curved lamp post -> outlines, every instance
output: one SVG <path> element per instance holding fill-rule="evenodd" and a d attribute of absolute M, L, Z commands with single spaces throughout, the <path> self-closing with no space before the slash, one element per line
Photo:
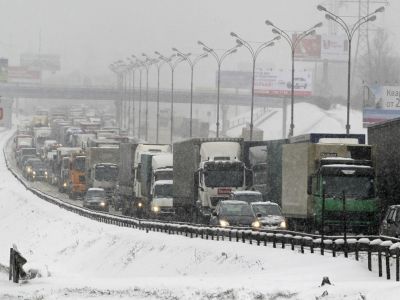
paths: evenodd
<path fill-rule="evenodd" d="M 251 92 L 252 90 L 251 99 L 251 110 L 250 131 L 250 142 L 253 138 L 253 122 L 254 100 L 254 90 L 255 72 L 255 68 L 256 60 L 259 54 L 264 48 L 269 47 L 274 45 L 274 41 L 279 40 L 281 36 L 277 36 L 271 40 L 263 43 L 259 46 L 257 48 L 253 48 L 250 44 L 250 43 L 246 41 L 233 32 L 231 32 L 230 35 L 235 38 L 238 45 L 246 47 L 249 51 L 252 57 L 252 87 Z"/>
<path fill-rule="evenodd" d="M 350 101 L 351 67 L 351 45 L 353 37 L 358 28 L 365 23 L 377 20 L 376 19 L 376 13 L 383 12 L 385 8 L 383 6 L 377 9 L 373 12 L 363 17 L 362 17 L 351 26 L 348 26 L 343 19 L 332 12 L 328 11 L 324 6 L 318 4 L 317 9 L 326 13 L 325 16 L 327 20 L 333 21 L 340 25 L 345 32 L 347 36 L 349 47 L 348 60 L 347 97 L 347 115 L 346 134 L 350 133 Z"/>
<path fill-rule="evenodd" d="M 270 20 L 265 21 L 266 25 L 273 27 L 272 32 L 282 37 L 286 40 L 289 45 L 291 49 L 291 58 L 292 62 L 291 73 L 291 121 L 289 133 L 289 137 L 293 136 L 294 132 L 294 77 L 294 73 L 295 69 L 294 68 L 295 54 L 296 48 L 299 44 L 301 40 L 310 35 L 315 34 L 315 29 L 324 25 L 320 22 L 309 29 L 297 35 L 295 39 L 292 39 L 288 33 L 273 24 Z"/>
<path fill-rule="evenodd" d="M 199 45 L 203 46 L 203 50 L 209 53 L 214 57 L 216 61 L 218 66 L 217 77 L 217 111 L 216 132 L 216 137 L 219 137 L 219 127 L 220 123 L 219 120 L 220 100 L 220 80 L 221 66 L 224 59 L 229 55 L 233 53 L 237 52 L 237 48 L 241 46 L 241 44 L 237 44 L 236 46 L 231 48 L 227 50 L 220 56 L 215 52 L 215 50 L 209 47 L 199 40 L 198 43 Z"/>
<path fill-rule="evenodd" d="M 143 65 L 146 71 L 146 101 L 145 120 L 145 139 L 147 142 L 148 138 L 148 111 L 149 93 L 149 88 L 148 84 L 149 78 L 149 69 L 151 66 L 151 65 L 155 63 L 155 60 L 151 59 L 144 53 L 142 53 L 142 57 L 143 55 L 146 59 L 143 63 Z"/>
<path fill-rule="evenodd" d="M 174 100 L 174 73 L 175 69 L 180 62 L 184 61 L 184 59 L 183 58 L 179 58 L 173 62 L 173 58 L 177 56 L 176 55 L 172 55 L 172 56 L 168 58 L 156 51 L 155 54 L 159 55 L 159 59 L 164 61 L 170 66 L 171 72 L 171 103 L 170 124 L 170 142 L 172 146 L 173 138 L 173 120 Z"/>
<path fill-rule="evenodd" d="M 206 53 L 201 54 L 197 56 L 192 60 L 189 58 L 191 54 L 190 53 L 186 54 L 182 53 L 182 52 L 175 48 L 172 48 L 173 51 L 177 52 L 178 56 L 182 58 L 186 61 L 187 61 L 190 67 L 191 71 L 191 78 L 190 107 L 190 123 L 189 134 L 191 138 L 192 136 L 192 119 L 193 113 L 192 115 L 193 109 L 193 80 L 194 68 L 198 61 L 208 56 Z"/>

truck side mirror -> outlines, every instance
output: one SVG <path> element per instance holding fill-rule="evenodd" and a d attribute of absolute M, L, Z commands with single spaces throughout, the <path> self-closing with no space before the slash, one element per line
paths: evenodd
<path fill-rule="evenodd" d="M 312 176 L 310 176 L 308 177 L 307 186 L 307 194 L 310 195 L 312 194 Z"/>

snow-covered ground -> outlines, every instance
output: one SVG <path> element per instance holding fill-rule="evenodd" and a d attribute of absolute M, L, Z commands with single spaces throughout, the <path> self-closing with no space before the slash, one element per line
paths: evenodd
<path fill-rule="evenodd" d="M 0 155 L 0 299 L 175 299 L 369 299 L 397 299 L 400 292 L 400 283 L 383 279 L 368 271 L 366 261 L 359 262 L 341 257 L 335 258 L 308 253 L 302 254 L 289 250 L 224 241 L 201 240 L 152 232 L 148 233 L 133 229 L 98 223 L 63 210 L 42 200 L 26 190 L 6 169 L 4 158 Z M 30 266 L 39 269 L 43 276 L 25 283 L 15 284 L 8 281 L 8 274 L 1 268 L 8 265 L 9 249 L 15 243 L 28 260 Z M 0 132 L 0 147 L 1 149 L 12 132 Z M 328 276 L 334 285 L 320 287 L 323 276 Z M 324 119 L 327 115 L 323 115 L 315 118 Z"/>

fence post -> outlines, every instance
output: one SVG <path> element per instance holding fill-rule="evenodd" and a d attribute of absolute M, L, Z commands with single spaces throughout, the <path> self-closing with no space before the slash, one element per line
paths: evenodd
<path fill-rule="evenodd" d="M 382 277 L 382 253 L 380 249 L 378 249 L 378 269 L 379 277 Z"/>
<path fill-rule="evenodd" d="M 391 276 L 390 271 L 390 257 L 389 248 L 387 248 L 385 252 L 385 258 L 386 266 L 386 270 L 387 280 L 390 280 Z"/>
<path fill-rule="evenodd" d="M 10 255 L 9 270 L 9 280 L 11 280 L 12 279 L 13 265 L 14 260 L 13 255 L 13 248 L 10 248 Z"/>
<path fill-rule="evenodd" d="M 399 256 L 399 249 L 397 249 L 396 254 L 396 281 L 400 281 L 400 271 Z"/>
<path fill-rule="evenodd" d="M 369 246 L 368 249 L 367 253 L 368 263 L 368 270 L 371 271 L 372 271 L 372 263 L 371 246 Z"/>
<path fill-rule="evenodd" d="M 245 235 L 244 230 L 241 231 L 242 243 L 245 243 Z"/>

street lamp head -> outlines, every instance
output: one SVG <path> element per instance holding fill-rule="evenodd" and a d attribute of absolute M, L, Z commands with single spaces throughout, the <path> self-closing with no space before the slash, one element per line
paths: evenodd
<path fill-rule="evenodd" d="M 174 51 L 178 52 L 178 50 L 174 47 L 173 46 L 172 51 Z"/>
<path fill-rule="evenodd" d="M 236 38 L 238 37 L 236 33 L 232 32 L 229 34 L 233 37 L 237 37 Z"/>
<path fill-rule="evenodd" d="M 200 45 L 205 47 L 205 44 L 202 42 L 200 41 L 196 42 Z"/>
<path fill-rule="evenodd" d="M 211 49 L 204 47 L 202 49 L 207 52 L 211 52 Z"/>
<path fill-rule="evenodd" d="M 232 49 L 228 52 L 228 54 L 232 54 L 236 52 L 237 52 L 237 47 L 236 47 Z"/>
<path fill-rule="evenodd" d="M 325 14 L 325 18 L 328 20 L 336 21 L 335 20 L 335 18 L 329 14 Z"/>
<path fill-rule="evenodd" d="M 376 20 L 376 15 L 373 15 L 369 17 L 366 21 L 369 22 L 367 21 L 372 22 Z"/>
<path fill-rule="evenodd" d="M 374 11 L 376 12 L 374 13 L 384 12 L 385 8 L 385 7 L 382 6 L 380 7 Z"/>
<path fill-rule="evenodd" d="M 268 26 L 274 26 L 274 25 L 271 21 L 267 20 L 266 19 L 265 24 Z"/>
<path fill-rule="evenodd" d="M 317 23 L 317 24 L 312 27 L 314 28 L 318 28 L 323 26 L 323 24 L 324 23 L 321 22 Z"/>
<path fill-rule="evenodd" d="M 327 11 L 327 10 L 324 6 L 320 5 L 318 5 L 317 8 L 319 11 Z"/>
<path fill-rule="evenodd" d="M 243 45 L 243 43 L 240 39 L 236 39 L 237 46 L 239 47 Z"/>
<path fill-rule="evenodd" d="M 273 39 L 273 41 L 276 41 L 281 39 L 281 37 L 279 34 L 277 37 L 276 35 Z"/>
<path fill-rule="evenodd" d="M 278 30 L 274 28 L 273 27 L 272 32 L 275 34 L 281 35 L 281 32 Z"/>

